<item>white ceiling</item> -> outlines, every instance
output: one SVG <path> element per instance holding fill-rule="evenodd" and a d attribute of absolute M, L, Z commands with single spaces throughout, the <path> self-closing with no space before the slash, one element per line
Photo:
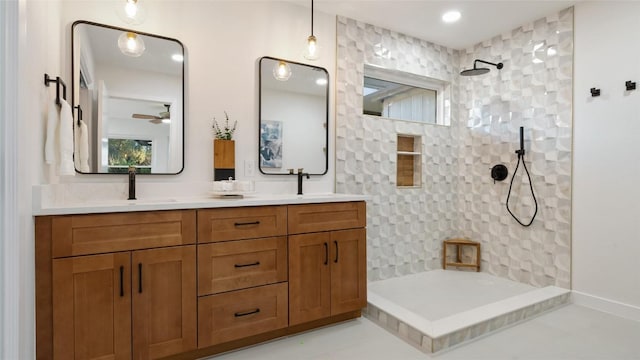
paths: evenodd
<path fill-rule="evenodd" d="M 523 25 L 569 7 L 582 0 L 566 1 L 544 0 L 535 1 L 527 0 L 511 0 L 495 1 L 473 0 L 462 1 L 448 0 L 442 1 L 422 0 L 314 0 L 314 10 L 334 15 L 337 14 L 412 36 L 455 49 L 463 49 Z M 462 13 L 462 18 L 455 24 L 446 24 L 441 21 L 441 16 L 445 11 L 456 9 Z M 311 0 L 289 0 L 296 3 L 310 7 Z"/>

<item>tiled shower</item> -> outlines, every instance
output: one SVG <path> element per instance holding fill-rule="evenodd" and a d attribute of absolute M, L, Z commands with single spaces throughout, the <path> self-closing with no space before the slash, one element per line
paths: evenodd
<path fill-rule="evenodd" d="M 336 190 L 341 192 L 371 195 L 373 201 L 368 202 L 368 280 L 377 280 L 423 271 L 441 268 L 442 241 L 447 238 L 466 237 L 482 243 L 482 271 L 536 286 L 554 285 L 568 288 L 570 283 L 570 245 L 573 21 L 573 9 L 570 8 L 525 25 L 464 50 L 455 50 L 344 17 L 338 17 L 336 147 Z M 365 63 L 445 81 L 450 85 L 444 103 L 444 116 L 450 117 L 451 126 L 429 125 L 362 115 L 363 76 Z M 516 164 L 520 125 L 525 129 L 525 159 L 532 178 L 539 211 L 531 227 L 525 228 L 512 219 L 505 207 L 509 182 Z M 399 188 L 395 185 L 397 134 L 417 135 L 422 139 L 422 186 L 418 188 Z M 510 202 L 515 213 L 527 219 L 534 212 L 528 182 L 520 166 L 515 180 Z M 505 63 L 504 69 L 475 77 L 460 77 L 459 71 L 473 66 L 474 59 Z M 494 184 L 490 176 L 490 167 L 502 163 L 510 169 L 508 179 Z"/>

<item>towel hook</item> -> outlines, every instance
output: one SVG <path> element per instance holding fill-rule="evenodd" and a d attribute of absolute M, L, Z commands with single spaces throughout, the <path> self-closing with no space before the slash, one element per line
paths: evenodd
<path fill-rule="evenodd" d="M 46 72 L 44 75 L 44 84 L 48 87 L 51 82 L 55 82 L 56 84 L 56 103 L 57 105 L 61 105 L 60 94 L 60 86 L 62 86 L 63 90 L 63 99 L 65 100 L 67 99 L 66 94 L 66 85 L 63 80 L 59 77 L 57 76 L 54 81 Z"/>
<path fill-rule="evenodd" d="M 630 81 L 626 81 L 625 84 L 626 91 L 629 91 L 636 90 L 636 82 Z"/>

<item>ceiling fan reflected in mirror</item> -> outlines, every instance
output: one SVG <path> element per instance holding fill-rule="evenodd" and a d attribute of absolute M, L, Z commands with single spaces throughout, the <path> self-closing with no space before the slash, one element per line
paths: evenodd
<path fill-rule="evenodd" d="M 162 111 L 157 115 L 144 114 L 140 114 L 136 113 L 132 114 L 132 118 L 139 119 L 150 120 L 148 121 L 154 124 L 169 123 L 170 123 L 170 104 L 164 104 L 166 111 Z"/>

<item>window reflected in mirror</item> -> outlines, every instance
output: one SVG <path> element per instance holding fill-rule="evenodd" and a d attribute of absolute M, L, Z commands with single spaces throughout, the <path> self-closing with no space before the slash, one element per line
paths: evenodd
<path fill-rule="evenodd" d="M 409 121 L 431 124 L 444 125 L 449 125 L 448 117 L 444 116 L 445 98 L 448 87 L 445 82 L 412 74 L 391 70 L 365 66 L 365 75 L 363 81 L 363 114 L 389 119 Z"/>
<path fill-rule="evenodd" d="M 108 173 L 117 173 L 124 174 L 128 173 L 128 168 L 132 166 L 136 167 L 136 173 L 140 174 L 151 173 L 152 164 L 153 144 L 153 140 L 125 139 L 109 138 L 107 144 L 108 162 Z"/>

